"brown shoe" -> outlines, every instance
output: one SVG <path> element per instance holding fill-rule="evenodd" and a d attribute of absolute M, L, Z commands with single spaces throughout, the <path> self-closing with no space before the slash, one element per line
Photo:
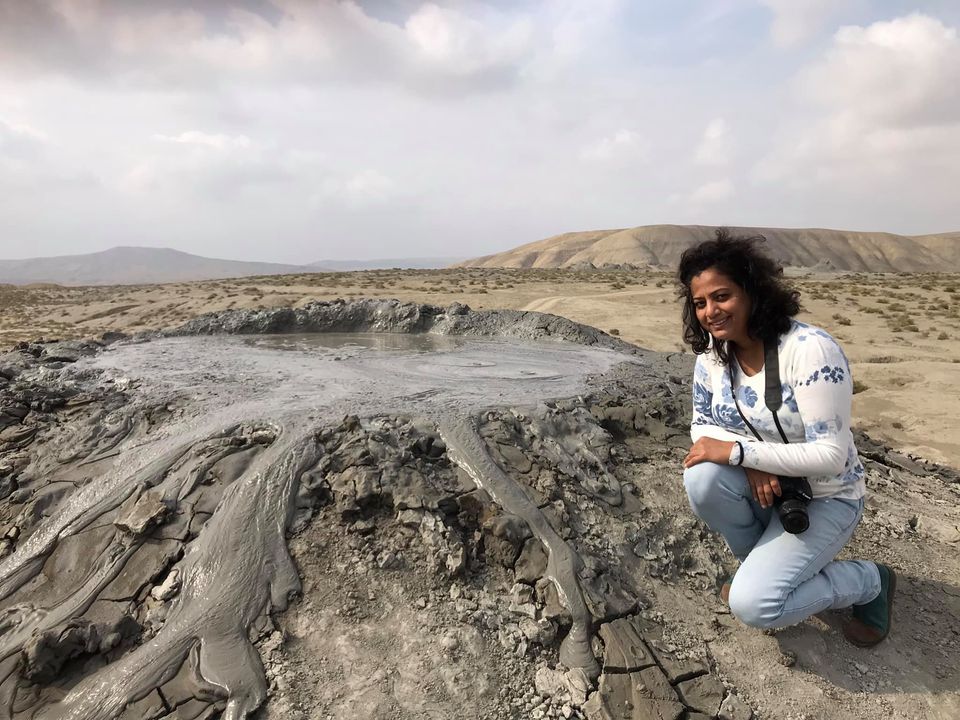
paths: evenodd
<path fill-rule="evenodd" d="M 896 585 L 896 575 L 891 567 L 878 563 L 881 580 L 881 590 L 877 598 L 866 604 L 853 606 L 853 617 L 843 625 L 843 631 L 846 638 L 850 643 L 863 648 L 874 647 L 887 637 L 892 625 L 892 608 Z"/>

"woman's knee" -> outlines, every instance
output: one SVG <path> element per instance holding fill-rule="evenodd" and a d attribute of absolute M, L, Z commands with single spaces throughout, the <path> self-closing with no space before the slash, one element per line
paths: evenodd
<path fill-rule="evenodd" d="M 738 582 L 739 572 L 731 587 L 728 600 L 731 612 L 735 617 L 745 624 L 755 628 L 766 629 L 778 627 L 783 613 L 784 600 L 754 583 Z"/>
<path fill-rule="evenodd" d="M 715 499 L 719 486 L 719 466 L 709 462 L 704 462 L 684 469 L 684 486 L 692 509 L 696 512 L 698 508 L 710 503 Z"/>

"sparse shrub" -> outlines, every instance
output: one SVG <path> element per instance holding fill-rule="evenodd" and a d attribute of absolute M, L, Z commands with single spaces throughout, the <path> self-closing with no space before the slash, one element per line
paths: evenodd
<path fill-rule="evenodd" d="M 834 313 L 832 317 L 838 325 L 847 326 L 852 324 L 850 319 L 838 313 Z"/>
<path fill-rule="evenodd" d="M 608 330 L 608 334 L 615 336 L 619 336 L 620 335 L 620 331 L 616 328 L 611 328 L 613 329 Z"/>
<path fill-rule="evenodd" d="M 893 421 L 891 424 L 893 428 L 898 429 L 903 429 L 903 426 L 904 427 L 902 423 L 898 421 Z"/>
<path fill-rule="evenodd" d="M 944 331 L 938 335 L 937 339 L 940 340 L 948 340 L 950 337 L 948 333 Z"/>
<path fill-rule="evenodd" d="M 857 394 L 862 392 L 868 389 L 867 385 L 861 381 L 855 379 L 853 383 L 853 394 Z"/>

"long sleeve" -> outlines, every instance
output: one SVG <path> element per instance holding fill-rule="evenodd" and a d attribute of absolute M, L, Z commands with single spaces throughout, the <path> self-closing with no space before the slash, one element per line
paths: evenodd
<path fill-rule="evenodd" d="M 786 382 L 792 387 L 798 412 L 803 424 L 805 442 L 785 443 L 753 441 L 745 444 L 744 466 L 786 476 L 835 476 L 843 472 L 848 459 L 848 440 L 851 413 L 852 385 L 849 364 L 838 344 L 826 333 L 817 330 L 795 338 L 786 362 L 782 364 Z"/>
<path fill-rule="evenodd" d="M 702 437 L 707 437 L 724 441 L 742 441 L 745 437 L 719 425 L 713 415 L 712 408 L 714 396 L 711 375 L 706 365 L 706 356 L 698 355 L 696 359 L 692 389 L 693 409 L 690 434 L 693 443 Z"/>

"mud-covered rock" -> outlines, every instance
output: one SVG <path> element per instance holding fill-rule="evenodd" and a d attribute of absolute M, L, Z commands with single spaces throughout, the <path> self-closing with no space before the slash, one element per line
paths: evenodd
<path fill-rule="evenodd" d="M 716 677 L 708 674 L 678 682 L 676 686 L 683 702 L 692 709 L 703 713 L 709 716 L 714 716 L 718 713 L 726 691 L 724 686 Z"/>
<path fill-rule="evenodd" d="M 100 648 L 101 638 L 97 626 L 90 621 L 75 619 L 62 626 L 52 628 L 32 636 L 25 644 L 22 652 L 23 662 L 23 676 L 33 682 L 42 683 L 50 682 L 57 676 L 65 663 L 81 655 L 94 653 Z"/>
<path fill-rule="evenodd" d="M 510 514 L 501 514 L 487 520 L 483 526 L 486 552 L 488 559 L 499 564 L 505 568 L 513 568 L 518 558 L 526 540 L 532 537 L 530 529 L 521 517 Z"/>
<path fill-rule="evenodd" d="M 172 509 L 171 504 L 164 502 L 159 492 L 147 492 L 138 497 L 134 497 L 120 509 L 119 516 L 115 523 L 117 527 L 133 535 L 142 535 L 149 529 L 162 523 Z"/>
<path fill-rule="evenodd" d="M 531 537 L 526 540 L 514 565 L 514 577 L 519 582 L 533 584 L 546 573 L 548 561 L 548 554 L 543 544 L 539 539 Z"/>

